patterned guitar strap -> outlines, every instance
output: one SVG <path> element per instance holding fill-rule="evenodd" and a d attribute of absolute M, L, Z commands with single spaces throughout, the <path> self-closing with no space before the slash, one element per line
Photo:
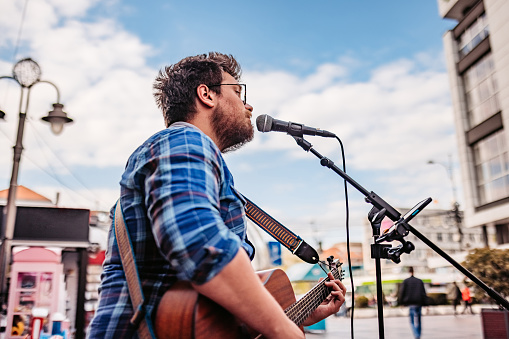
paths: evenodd
<path fill-rule="evenodd" d="M 310 246 L 301 238 L 280 223 L 243 195 L 243 197 L 246 201 L 245 211 L 248 218 L 278 241 L 280 243 L 305 262 L 312 264 L 316 264 L 319 260 L 319 256 L 315 249 Z"/>

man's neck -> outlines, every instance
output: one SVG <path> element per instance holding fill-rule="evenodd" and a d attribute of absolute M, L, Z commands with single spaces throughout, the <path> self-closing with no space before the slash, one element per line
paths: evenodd
<path fill-rule="evenodd" d="M 199 129 L 211 139 L 216 145 L 220 150 L 222 145 L 219 145 L 216 135 L 211 123 L 211 115 L 213 114 L 212 110 L 208 110 L 204 111 L 198 111 L 188 123 L 194 126 Z"/>

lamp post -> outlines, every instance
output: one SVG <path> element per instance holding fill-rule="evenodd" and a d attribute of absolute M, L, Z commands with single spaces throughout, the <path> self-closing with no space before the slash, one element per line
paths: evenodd
<path fill-rule="evenodd" d="M 453 175 L 452 164 L 452 155 L 449 154 L 448 159 L 448 164 L 446 165 L 442 163 L 431 160 L 428 161 L 428 164 L 436 164 L 440 165 L 445 168 L 448 174 L 449 180 L 450 178 L 453 194 L 453 206 L 450 212 L 454 221 L 454 223 L 457 229 L 459 237 L 459 249 L 462 250 L 463 237 L 463 233 L 461 223 L 462 223 L 462 219 L 459 208 L 459 204 L 457 201 L 457 197 L 456 188 Z"/>
<path fill-rule="evenodd" d="M 2 306 L 6 304 L 8 294 L 7 285 L 7 270 L 10 263 L 11 253 L 11 243 L 13 238 L 14 232 L 17 208 L 15 198 L 16 200 L 17 183 L 21 154 L 23 149 L 22 142 L 25 122 L 29 104 L 30 92 L 33 86 L 39 83 L 47 83 L 54 87 L 57 93 L 57 103 L 53 104 L 53 110 L 48 113 L 48 116 L 42 118 L 42 120 L 49 122 L 53 133 L 58 134 L 63 130 L 63 124 L 73 122 L 63 110 L 63 106 L 60 102 L 60 93 L 58 87 L 51 82 L 40 79 L 41 75 L 41 70 L 38 64 L 33 60 L 28 57 L 17 62 L 13 68 L 12 76 L 0 76 L 0 79 L 10 79 L 16 81 L 21 87 L 21 92 L 19 106 L 19 120 L 16 141 L 14 148 L 14 152 L 12 172 L 6 205 L 3 211 L 3 225 L 1 237 L 0 267 L 1 279 L 0 291 Z M 0 117 L 6 116 L 4 112 L 0 111 Z"/>

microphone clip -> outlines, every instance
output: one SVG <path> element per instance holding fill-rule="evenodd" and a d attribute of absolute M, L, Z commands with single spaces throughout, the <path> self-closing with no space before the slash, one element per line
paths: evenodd
<path fill-rule="evenodd" d="M 401 262 L 400 256 L 404 253 L 409 253 L 415 249 L 415 245 L 412 242 L 402 239 L 402 243 L 394 248 L 389 244 L 378 244 L 380 243 L 371 244 L 371 258 L 389 259 L 397 264 Z"/>
<path fill-rule="evenodd" d="M 303 138 L 303 135 L 298 136 L 294 135 L 291 135 L 295 140 L 297 144 L 307 152 L 309 152 L 312 148 L 313 147 L 312 144 Z"/>
<path fill-rule="evenodd" d="M 401 262 L 400 256 L 404 253 L 409 253 L 415 249 L 415 247 L 413 243 L 404 240 L 404 236 L 408 235 L 409 232 L 408 225 L 405 219 L 401 218 L 380 236 L 381 223 L 385 216 L 387 211 L 385 208 L 379 209 L 375 206 L 369 211 L 368 218 L 372 227 L 375 243 L 371 245 L 371 257 L 374 258 L 389 259 L 397 264 Z M 401 244 L 395 247 L 389 244 L 380 244 L 385 241 L 390 242 L 395 240 L 399 241 Z"/>

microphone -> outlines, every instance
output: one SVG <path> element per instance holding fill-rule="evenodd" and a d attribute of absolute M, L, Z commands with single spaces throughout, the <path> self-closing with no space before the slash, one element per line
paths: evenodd
<path fill-rule="evenodd" d="M 309 127 L 302 124 L 291 122 L 287 122 L 275 119 L 265 114 L 257 116 L 256 123 L 258 131 L 263 132 L 277 131 L 278 132 L 285 132 L 290 135 L 295 136 L 299 136 L 308 135 L 326 137 L 337 137 L 334 133 L 329 132 L 325 130 Z"/>

